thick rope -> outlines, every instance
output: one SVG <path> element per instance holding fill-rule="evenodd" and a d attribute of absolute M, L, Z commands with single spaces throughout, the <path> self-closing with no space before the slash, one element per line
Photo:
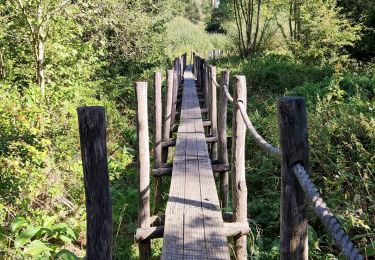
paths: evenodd
<path fill-rule="evenodd" d="M 222 87 L 224 90 L 224 92 L 228 100 L 228 101 L 233 102 L 233 98 L 230 94 L 228 88 L 229 87 L 225 84 L 224 84 L 221 86 L 212 75 L 211 77 L 212 81 L 215 85 L 218 88 Z"/>
<path fill-rule="evenodd" d="M 233 98 L 230 94 L 228 88 L 228 86 L 224 84 L 223 86 L 224 92 L 228 100 L 229 101 L 233 103 Z"/>
<path fill-rule="evenodd" d="M 306 195 L 310 203 L 313 205 L 315 212 L 320 219 L 323 223 L 326 229 L 330 234 L 333 238 L 336 245 L 343 253 L 348 260 L 363 260 L 364 258 L 360 253 L 358 249 L 354 245 L 341 227 L 337 220 L 331 212 L 323 200 L 301 164 L 297 164 L 293 167 L 293 171 Z"/>
<path fill-rule="evenodd" d="M 237 107 L 238 107 L 240 111 L 244 121 L 252 136 L 260 147 L 267 152 L 272 155 L 278 158 L 282 157 L 281 156 L 281 151 L 277 148 L 273 146 L 263 139 L 262 137 L 257 131 L 251 122 L 251 121 L 247 114 L 244 106 L 242 102 L 237 102 Z"/>

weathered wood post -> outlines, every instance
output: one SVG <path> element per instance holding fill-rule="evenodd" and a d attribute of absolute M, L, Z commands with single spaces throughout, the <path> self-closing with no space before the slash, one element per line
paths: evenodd
<path fill-rule="evenodd" d="M 218 134 L 217 132 L 218 140 L 217 146 L 218 152 L 218 160 L 223 164 L 227 165 L 228 163 L 227 135 L 227 97 L 223 88 L 224 87 L 219 87 L 219 98 L 218 115 L 219 113 L 218 122 Z M 222 209 L 228 207 L 229 193 L 229 176 L 227 171 L 221 173 L 220 178 L 220 195 Z M 229 85 L 229 71 L 227 70 L 222 72 L 222 79 L 221 81 L 223 85 Z"/>
<path fill-rule="evenodd" d="M 172 113 L 173 93 L 173 70 L 167 70 L 167 91 L 166 104 L 164 116 L 163 137 L 163 141 L 165 142 L 169 141 L 170 137 L 171 129 L 171 119 Z M 166 163 L 168 159 L 168 147 L 163 147 L 162 150 L 162 159 L 163 163 Z"/>
<path fill-rule="evenodd" d="M 171 129 L 175 128 L 174 127 L 176 114 L 177 108 L 178 87 L 179 82 L 178 77 L 178 72 L 175 68 L 173 71 L 173 97 L 172 102 L 171 119 Z"/>
<path fill-rule="evenodd" d="M 110 190 L 110 185 L 107 158 L 106 134 L 105 111 L 103 107 L 82 107 L 77 110 L 78 114 L 80 139 L 86 199 L 87 223 L 87 239 L 86 256 L 88 260 L 94 260 L 99 259 L 103 260 L 112 259 L 112 206 Z"/>
<path fill-rule="evenodd" d="M 306 107 L 304 98 L 300 97 L 283 97 L 278 100 L 279 121 L 280 133 L 280 139 L 282 155 L 281 168 L 281 198 L 280 243 L 281 253 L 280 260 L 308 260 L 308 254 L 307 219 L 307 201 L 303 190 L 300 186 L 297 179 L 294 174 L 292 168 L 294 164 L 299 163 L 303 165 L 308 172 L 309 167 L 308 156 L 308 134 L 306 114 Z"/>
<path fill-rule="evenodd" d="M 138 203 L 138 224 L 140 228 L 150 227 L 150 167 L 149 144 L 148 118 L 147 93 L 147 82 L 137 82 L 135 87 L 136 93 L 136 110 L 137 114 L 136 119 L 137 123 L 138 149 L 138 154 L 137 158 L 138 162 L 138 196 L 139 194 Z M 150 259 L 151 255 L 151 245 L 149 240 L 139 242 L 139 251 L 140 259 L 143 260 Z"/>
<path fill-rule="evenodd" d="M 154 118 L 155 130 L 154 141 L 155 145 L 154 150 L 154 168 L 157 169 L 162 168 L 163 163 L 162 156 L 162 72 L 156 72 L 154 76 Z M 162 187 L 162 178 L 158 177 L 154 177 L 155 200 L 154 206 L 156 213 L 162 200 L 162 197 L 160 191 Z"/>
<path fill-rule="evenodd" d="M 247 104 L 246 85 L 246 80 L 245 76 L 235 76 L 236 84 L 234 88 L 234 101 L 233 120 L 232 159 L 232 185 L 233 207 L 233 221 L 236 222 L 247 223 L 247 188 L 245 174 L 245 147 L 246 127 L 240 111 L 236 103 L 242 102 L 245 108 Z M 234 247 L 236 259 L 241 260 L 247 259 L 247 236 L 238 236 L 234 238 Z"/>
<path fill-rule="evenodd" d="M 214 66 L 210 66 L 211 78 L 210 82 L 211 94 L 211 104 L 210 108 L 211 126 L 211 133 L 213 137 L 217 137 L 217 88 L 214 82 L 215 79 L 216 81 L 216 67 Z M 213 160 L 217 160 L 218 152 L 217 142 L 215 142 L 211 144 L 211 159 Z"/>

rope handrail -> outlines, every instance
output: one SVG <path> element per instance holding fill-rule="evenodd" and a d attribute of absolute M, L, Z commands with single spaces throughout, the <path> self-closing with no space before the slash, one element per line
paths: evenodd
<path fill-rule="evenodd" d="M 259 146 L 267 152 L 276 157 L 280 158 L 281 154 L 280 150 L 277 148 L 268 143 L 257 131 L 253 125 L 248 115 L 247 114 L 242 102 L 237 102 L 237 105 L 239 108 L 244 121 L 251 134 Z M 227 84 L 223 84 L 223 88 L 228 100 L 233 103 L 233 97 L 230 95 Z M 221 87 L 221 86 L 212 75 L 211 77 L 212 81 L 218 88 Z"/>
<path fill-rule="evenodd" d="M 250 119 L 247 114 L 243 104 L 242 101 L 238 101 L 240 102 L 237 102 L 237 106 L 239 109 L 241 113 L 243 119 L 247 127 L 255 140 L 259 146 L 265 150 L 265 151 L 278 158 L 282 157 L 281 156 L 281 151 L 277 148 L 273 146 L 266 141 L 264 139 L 257 131 L 253 125 Z"/>
<path fill-rule="evenodd" d="M 339 247 L 347 259 L 354 260 L 360 260 L 365 259 L 354 245 L 341 227 L 339 223 L 329 209 L 326 204 L 321 197 L 319 193 L 309 177 L 304 167 L 300 164 L 296 164 L 293 168 L 293 173 L 297 178 L 300 185 L 304 191 L 310 203 L 313 205 L 315 212 L 322 222 L 327 230 L 333 238 L 336 246 Z"/>
<path fill-rule="evenodd" d="M 233 103 L 233 98 L 230 94 L 228 88 L 228 87 L 225 83 L 223 86 L 224 92 L 228 100 Z"/>

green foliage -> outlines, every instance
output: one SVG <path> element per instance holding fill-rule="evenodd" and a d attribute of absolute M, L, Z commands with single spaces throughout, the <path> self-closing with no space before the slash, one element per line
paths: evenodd
<path fill-rule="evenodd" d="M 248 110 L 251 120 L 258 131 L 266 140 L 275 145 L 279 143 L 277 118 L 276 97 L 283 95 L 300 95 L 306 98 L 308 106 L 309 138 L 310 144 L 311 175 L 314 183 L 349 235 L 361 249 L 364 254 L 372 255 L 374 236 L 372 231 L 375 227 L 373 220 L 375 215 L 374 200 L 375 181 L 373 152 L 375 148 L 374 137 L 375 122 L 373 118 L 374 104 L 374 66 L 352 68 L 341 74 L 335 74 L 329 66 L 321 68 L 293 62 L 290 58 L 271 55 L 255 58 L 246 62 L 235 58 L 217 60 L 217 65 L 222 68 L 232 67 L 231 73 L 246 75 L 248 83 Z M 278 248 L 274 246 L 278 242 L 279 226 L 280 173 L 280 163 L 260 149 L 252 138 L 248 137 L 246 145 L 247 155 L 246 163 L 250 222 L 253 223 L 254 237 L 250 236 L 249 243 L 249 251 L 255 259 L 278 259 Z M 309 218 L 309 254 L 312 259 L 343 259 L 322 225 L 310 207 Z"/>

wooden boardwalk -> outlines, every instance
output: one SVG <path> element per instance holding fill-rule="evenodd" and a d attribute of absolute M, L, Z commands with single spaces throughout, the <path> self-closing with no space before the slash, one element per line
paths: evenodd
<path fill-rule="evenodd" d="M 201 110 L 193 76 L 190 67 L 184 73 L 185 78 L 182 99 L 180 123 L 177 135 L 176 147 L 173 165 L 173 171 L 168 202 L 165 214 L 164 239 L 162 255 L 162 259 L 230 259 L 226 236 L 224 235 L 223 224 L 215 182 L 206 142 L 202 119 Z"/>

